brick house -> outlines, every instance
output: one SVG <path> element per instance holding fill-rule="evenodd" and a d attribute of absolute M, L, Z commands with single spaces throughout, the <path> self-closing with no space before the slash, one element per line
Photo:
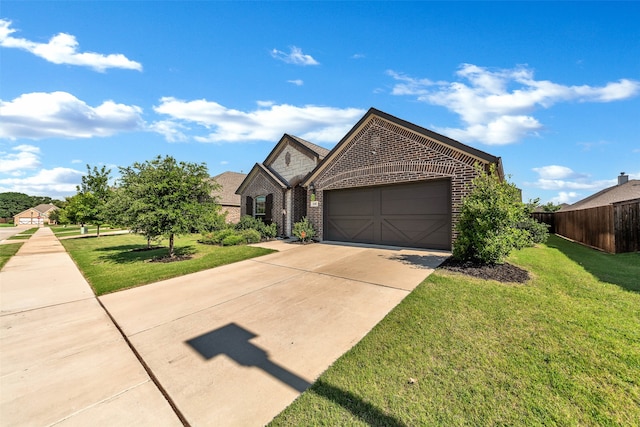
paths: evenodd
<path fill-rule="evenodd" d="M 220 186 L 219 190 L 214 192 L 214 196 L 216 196 L 219 204 L 221 205 L 221 211 L 226 214 L 226 223 L 235 223 L 239 222 L 241 215 L 241 199 L 240 195 L 236 194 L 236 191 L 247 175 L 242 173 L 228 171 L 213 177 L 213 180 Z"/>
<path fill-rule="evenodd" d="M 19 213 L 14 216 L 14 225 L 39 225 L 50 224 L 49 215 L 52 212 L 58 209 L 58 207 L 52 204 L 41 204 L 36 206 Z"/>
<path fill-rule="evenodd" d="M 291 235 L 292 225 L 306 215 L 307 211 L 306 196 L 308 191 L 300 185 L 301 181 L 314 169 L 329 152 L 329 150 L 292 135 L 285 134 L 263 162 L 255 165 L 240 185 L 236 192 L 242 198 L 241 209 L 241 215 L 250 215 L 260 218 L 267 224 L 276 223 L 278 227 L 278 233 L 287 236 Z"/>
<path fill-rule="evenodd" d="M 454 228 L 463 196 L 468 192 L 470 183 L 477 174 L 474 165 L 478 164 L 487 171 L 493 163 L 502 178 L 503 174 L 501 159 L 434 132 L 375 109 L 371 108 L 331 151 L 317 158 L 318 164 L 306 174 L 296 187 L 301 192 L 306 190 L 306 215 L 315 226 L 320 240 L 366 243 L 450 250 L 455 237 Z M 238 191 L 248 205 L 255 202 L 248 200 L 257 192 L 247 193 L 246 186 Z M 273 186 L 277 180 L 274 176 L 271 180 Z M 265 182 L 270 180 L 263 171 Z M 289 236 L 290 225 L 284 233 Z"/>

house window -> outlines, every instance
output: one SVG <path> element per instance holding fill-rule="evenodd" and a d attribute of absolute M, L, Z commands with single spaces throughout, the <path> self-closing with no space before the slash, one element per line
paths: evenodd
<path fill-rule="evenodd" d="M 257 196 L 255 200 L 255 216 L 258 217 L 264 217 L 266 212 L 266 196 Z"/>

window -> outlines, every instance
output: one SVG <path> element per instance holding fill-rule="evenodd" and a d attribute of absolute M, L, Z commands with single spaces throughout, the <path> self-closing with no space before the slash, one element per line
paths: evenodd
<path fill-rule="evenodd" d="M 261 216 L 259 217 L 264 217 L 266 213 L 266 196 L 257 196 L 255 200 L 255 215 L 256 217 Z"/>

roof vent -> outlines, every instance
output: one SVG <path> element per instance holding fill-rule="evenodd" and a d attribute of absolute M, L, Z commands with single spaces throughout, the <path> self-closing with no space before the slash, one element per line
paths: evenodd
<path fill-rule="evenodd" d="M 629 176 L 624 173 L 626 172 L 621 172 L 620 176 L 618 176 L 618 185 L 621 185 L 627 183 L 629 179 Z"/>

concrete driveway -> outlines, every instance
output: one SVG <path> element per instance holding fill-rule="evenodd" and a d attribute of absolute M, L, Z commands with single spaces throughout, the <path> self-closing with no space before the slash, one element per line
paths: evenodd
<path fill-rule="evenodd" d="M 281 251 L 266 256 L 141 287 L 100 297 L 102 303 L 184 419 L 193 426 L 262 426 L 287 406 L 339 357 L 357 342 L 448 256 L 448 252 L 325 244 L 297 245 L 278 241 L 265 244 Z"/>

